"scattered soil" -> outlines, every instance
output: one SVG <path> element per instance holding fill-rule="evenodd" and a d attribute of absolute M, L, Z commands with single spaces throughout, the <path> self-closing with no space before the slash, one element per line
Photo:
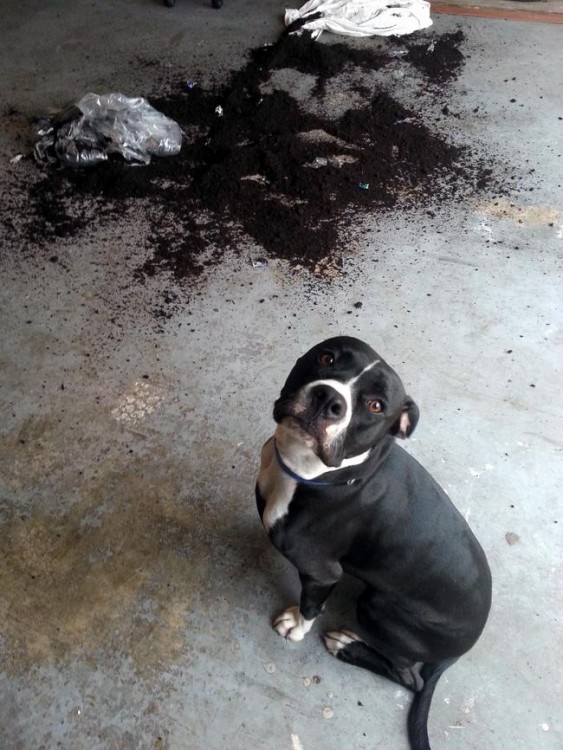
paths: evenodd
<path fill-rule="evenodd" d="M 409 47 L 406 59 L 428 78 L 434 86 L 440 86 L 456 77 L 464 63 L 465 58 L 459 47 L 464 40 L 463 32 L 459 29 L 457 32 L 443 35 L 439 38 L 417 44 L 413 44 Z"/>
<path fill-rule="evenodd" d="M 421 113 L 404 107 L 379 87 L 357 86 L 362 102 L 335 119 L 320 113 L 333 77 L 359 70 L 369 74 L 389 66 L 389 74 L 406 60 L 437 85 L 443 85 L 457 74 L 463 62 L 463 33 L 457 32 L 430 41 L 383 44 L 361 49 L 345 44 L 321 44 L 306 36 L 283 36 L 276 44 L 251 51 L 247 66 L 231 75 L 226 83 L 209 90 L 183 83 L 181 89 L 150 102 L 181 125 L 185 139 L 179 156 L 153 160 L 148 167 L 133 167 L 117 159 L 88 169 L 45 168 L 37 183 L 24 189 L 26 222 L 15 225 L 8 213 L 13 211 L 13 200 L 0 209 L 0 217 L 24 246 L 40 245 L 94 231 L 100 222 L 120 221 L 140 210 L 148 221 L 150 257 L 136 272 L 139 279 L 165 271 L 182 280 L 198 277 L 205 268 L 220 261 L 227 249 L 237 252 L 251 241 L 258 257 L 274 257 L 315 272 L 326 266 L 337 267 L 360 215 L 424 205 L 437 200 L 459 200 L 494 186 L 492 170 L 475 156 L 475 150 L 451 145 L 427 126 Z M 311 97 L 319 102 L 319 109 L 305 111 L 294 97 L 270 83 L 275 71 L 286 68 L 316 77 Z"/>

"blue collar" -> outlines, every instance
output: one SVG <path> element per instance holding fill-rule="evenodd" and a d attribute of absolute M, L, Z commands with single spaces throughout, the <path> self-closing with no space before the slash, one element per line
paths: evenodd
<path fill-rule="evenodd" d="M 342 485 L 350 485 L 355 483 L 358 479 L 352 479 L 338 482 L 334 482 L 315 480 L 309 480 L 302 477 L 291 470 L 283 460 L 279 452 L 275 439 L 274 440 L 274 450 L 276 458 L 280 467 L 285 474 L 289 476 L 300 484 L 312 486 L 327 487 Z"/>

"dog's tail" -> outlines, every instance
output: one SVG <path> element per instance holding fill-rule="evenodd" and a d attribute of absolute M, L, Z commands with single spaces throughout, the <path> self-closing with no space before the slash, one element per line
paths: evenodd
<path fill-rule="evenodd" d="M 428 737 L 427 724 L 430 707 L 436 685 L 443 672 L 458 659 L 454 658 L 430 664 L 424 664 L 420 671 L 421 675 L 424 680 L 424 688 L 415 694 L 408 716 L 408 732 L 411 750 L 431 750 Z"/>

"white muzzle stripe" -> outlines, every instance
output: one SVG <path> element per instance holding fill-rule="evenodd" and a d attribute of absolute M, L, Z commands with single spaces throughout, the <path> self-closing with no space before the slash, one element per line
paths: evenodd
<path fill-rule="evenodd" d="M 367 366 L 357 375 L 345 382 L 331 379 L 313 381 L 305 386 L 304 391 L 304 396 L 308 395 L 312 389 L 321 386 L 326 386 L 331 388 L 341 395 L 345 401 L 346 407 L 345 413 L 340 421 L 336 421 L 328 427 L 326 431 L 328 436 L 332 439 L 337 438 L 349 426 L 352 416 L 352 407 L 353 387 L 358 380 L 368 371 L 378 364 L 381 360 L 376 360 Z"/>

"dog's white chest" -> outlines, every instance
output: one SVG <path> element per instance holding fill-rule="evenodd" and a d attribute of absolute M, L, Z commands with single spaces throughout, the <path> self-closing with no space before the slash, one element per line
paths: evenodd
<path fill-rule="evenodd" d="M 297 486 L 297 482 L 281 470 L 275 455 L 273 437 L 263 445 L 261 456 L 261 466 L 258 478 L 258 487 L 265 504 L 262 520 L 265 529 L 269 532 L 273 525 L 287 514 L 292 499 Z"/>

